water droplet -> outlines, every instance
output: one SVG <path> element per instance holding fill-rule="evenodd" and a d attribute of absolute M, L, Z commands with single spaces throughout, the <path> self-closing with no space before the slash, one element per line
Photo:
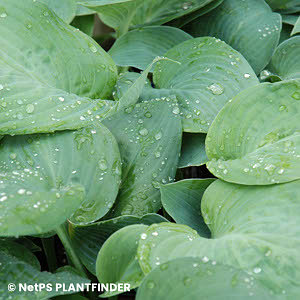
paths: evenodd
<path fill-rule="evenodd" d="M 148 287 L 146 288 L 152 289 L 156 286 L 155 285 L 154 281 L 149 281 L 146 286 Z"/>
<path fill-rule="evenodd" d="M 210 259 L 206 256 L 205 255 L 202 259 L 203 264 L 204 263 L 207 263 L 209 260 Z"/>
<path fill-rule="evenodd" d="M 33 104 L 28 104 L 26 107 L 26 112 L 29 114 L 34 112 L 35 108 Z"/>
<path fill-rule="evenodd" d="M 141 235 L 141 239 L 144 240 L 147 238 L 147 234 L 146 233 L 142 233 Z"/>
<path fill-rule="evenodd" d="M 160 140 L 162 137 L 162 133 L 160 132 L 156 134 L 155 137 L 156 140 Z"/>
<path fill-rule="evenodd" d="M 148 135 L 148 130 L 145 128 L 144 128 L 140 130 L 139 133 L 140 135 L 144 136 Z"/>
<path fill-rule="evenodd" d="M 300 93 L 299 92 L 295 92 L 292 96 L 295 100 L 300 100 Z"/>
<path fill-rule="evenodd" d="M 172 111 L 174 115 L 175 114 L 176 115 L 180 113 L 180 111 L 179 107 L 174 107 Z"/>
<path fill-rule="evenodd" d="M 107 163 L 105 159 L 101 159 L 98 163 L 100 169 L 104 171 L 107 170 L 108 166 L 107 167 Z"/>
<path fill-rule="evenodd" d="M 246 73 L 244 74 L 244 78 L 248 79 L 252 76 L 250 74 Z"/>
<path fill-rule="evenodd" d="M 19 189 L 18 192 L 18 194 L 22 195 L 25 194 L 26 190 L 24 189 Z"/>
<path fill-rule="evenodd" d="M 224 90 L 223 86 L 219 84 L 215 83 L 206 88 L 209 90 L 215 95 L 219 95 L 223 94 Z"/>
<path fill-rule="evenodd" d="M 147 112 L 143 115 L 147 118 L 151 118 L 152 116 L 153 115 L 149 112 Z"/>
<path fill-rule="evenodd" d="M 185 286 L 187 286 L 191 284 L 192 282 L 191 278 L 187 277 L 185 278 L 184 278 L 183 282 Z"/>
<path fill-rule="evenodd" d="M 9 155 L 11 159 L 16 159 L 17 156 L 16 153 L 12 153 Z"/>
<path fill-rule="evenodd" d="M 92 52 L 95 53 L 97 52 L 97 49 L 95 45 L 91 44 L 89 44 L 89 47 Z"/>
<path fill-rule="evenodd" d="M 257 274 L 261 272 L 261 268 L 257 267 L 253 269 L 253 271 L 256 275 Z"/>
<path fill-rule="evenodd" d="M 283 111 L 286 110 L 287 107 L 285 105 L 281 105 L 279 108 L 279 111 Z"/>

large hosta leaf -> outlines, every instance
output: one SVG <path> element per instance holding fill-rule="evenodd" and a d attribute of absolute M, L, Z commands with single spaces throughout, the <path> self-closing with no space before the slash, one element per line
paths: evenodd
<path fill-rule="evenodd" d="M 71 220 L 75 222 L 89 222 L 97 220 L 107 213 L 112 206 L 117 196 L 121 173 L 121 163 L 117 144 L 111 133 L 102 125 L 97 125 L 73 132 L 67 131 L 51 134 L 10 137 L 4 138 L 1 143 L 0 160 L 1 180 L 1 220 L 3 224 L 0 228 L 1 235 L 20 235 L 41 233 L 54 229 L 68 218 L 77 209 Z M 79 209 L 80 203 L 84 198 L 82 205 Z"/>
<path fill-rule="evenodd" d="M 152 25 L 159 25 L 194 11 L 204 6 L 213 1 L 214 0 L 194 0 L 190 1 L 174 0 L 127 0 L 113 1 L 91 0 L 85 0 L 79 3 L 98 12 L 102 21 L 109 26 L 115 28 L 120 35 L 127 32 L 128 28 L 133 26 Z"/>
<path fill-rule="evenodd" d="M 265 288 L 255 279 L 245 272 L 221 264 L 209 263 L 204 262 L 199 258 L 186 257 L 188 258 L 179 258 L 163 264 L 153 270 L 143 281 L 137 292 L 136 300 L 180 300 L 184 299 L 193 300 L 205 299 L 210 300 L 230 300 L 234 299 L 241 300 L 249 300 L 253 299 L 260 300 L 273 300 L 282 298 L 272 295 L 269 290 Z"/>
<path fill-rule="evenodd" d="M 167 26 L 151 26 L 131 31 L 126 34 L 117 40 L 109 52 L 118 66 L 132 66 L 144 70 L 152 62 L 155 57 L 164 55 L 171 48 L 180 43 L 192 38 L 190 35 L 179 29 Z"/>
<path fill-rule="evenodd" d="M 68 292 L 69 284 L 83 284 L 88 283 L 91 281 L 78 275 L 73 271 L 62 271 L 54 274 L 47 272 L 41 272 L 39 264 L 36 264 L 37 260 L 28 249 L 14 242 L 2 241 L 0 243 L 0 295 L 1 299 L 32 300 L 47 299 L 58 295 L 71 294 L 75 292 L 71 290 Z M 19 283 L 28 285 L 39 284 L 51 284 L 52 290 L 48 292 L 45 288 L 40 291 L 19 291 Z M 8 291 L 8 284 L 15 284 L 16 290 L 13 292 Z M 63 288 L 56 290 L 56 284 L 65 285 L 66 289 L 64 290 Z"/>
<path fill-rule="evenodd" d="M 210 232 L 205 224 L 201 214 L 201 199 L 206 189 L 215 179 L 187 179 L 181 181 L 169 184 L 163 185 L 160 190 L 161 190 L 161 198 L 162 204 L 164 208 L 171 217 L 178 223 L 187 225 L 196 230 L 201 236 L 206 237 L 210 237 Z"/>
<path fill-rule="evenodd" d="M 225 0 L 221 5 L 209 13 L 195 20 L 183 29 L 195 36 L 212 36 L 220 38 L 237 50 L 247 59 L 257 74 L 267 65 L 278 43 L 281 29 L 281 18 L 279 14 L 273 13 L 268 5 L 262 0 L 243 1 L 237 0 Z"/>
<path fill-rule="evenodd" d="M 143 272 L 140 267 L 136 254 L 139 239 L 147 228 L 146 225 L 137 224 L 135 225 L 127 226 L 114 233 L 103 245 L 98 255 L 96 265 L 96 272 L 99 282 L 106 283 L 129 283 L 131 289 L 137 288 L 144 276 Z M 114 292 L 106 292 L 102 297 L 110 296 L 121 293 L 116 291 Z"/>
<path fill-rule="evenodd" d="M 280 44 L 276 50 L 268 67 L 272 72 L 279 75 L 283 79 L 287 79 L 300 78 L 300 58 L 299 54 L 300 52 L 300 36 L 296 36 L 287 40 Z"/>
<path fill-rule="evenodd" d="M 158 62 L 154 70 L 153 77 L 156 89 L 143 89 L 142 99 L 148 99 L 165 96 L 175 95 L 178 101 L 180 108 L 184 131 L 191 132 L 207 132 L 211 123 L 219 111 L 227 101 L 244 89 L 258 83 L 256 76 L 248 63 L 239 53 L 223 42 L 214 38 L 208 37 L 187 40 L 173 48 L 164 54 L 164 56 L 180 63 L 165 61 Z"/>
<path fill-rule="evenodd" d="M 69 230 L 71 239 L 73 244 L 76 249 L 76 252 L 84 265 L 85 265 L 90 272 L 96 275 L 96 261 L 98 253 L 104 243 L 112 234 L 120 229 L 129 225 L 137 224 L 141 224 L 150 225 L 156 223 L 167 222 L 167 220 L 161 216 L 156 214 L 147 214 L 142 217 L 130 216 L 122 216 L 115 218 L 107 220 L 100 221 L 92 224 L 84 225 L 76 225 L 70 226 Z"/>
<path fill-rule="evenodd" d="M 148 273 L 156 267 L 158 262 L 162 264 L 173 259 L 181 257 L 200 257 L 204 263 L 223 264 L 245 271 L 249 274 L 249 283 L 254 278 L 276 295 L 280 295 L 281 299 L 296 299 L 300 291 L 300 243 L 299 239 L 300 229 L 297 225 L 300 221 L 300 180 L 284 184 L 268 186 L 246 186 L 231 184 L 218 180 L 210 185 L 204 194 L 201 206 L 205 221 L 211 230 L 213 239 L 208 239 L 198 236 L 196 232 L 187 226 L 169 223 L 163 223 L 150 226 L 140 240 L 138 252 L 140 265 L 145 273 Z"/>
<path fill-rule="evenodd" d="M 165 99 L 139 103 L 115 114 L 112 118 L 107 119 L 103 122 L 112 132 L 115 136 L 119 145 L 121 155 L 123 164 L 122 169 L 122 182 L 116 204 L 111 215 L 115 216 L 129 214 L 137 215 L 141 216 L 146 213 L 156 212 L 161 207 L 160 198 L 160 194 L 158 189 L 160 184 L 173 181 L 177 166 L 180 150 L 182 131 L 180 118 L 178 116 L 178 106 L 172 101 Z"/>
<path fill-rule="evenodd" d="M 89 99 L 105 98 L 110 95 L 116 80 L 116 66 L 108 54 L 94 41 L 84 34 L 66 24 L 42 3 L 29 0 L 2 0 L 0 6 L 1 14 L 0 25 L 0 134 L 24 134 L 77 128 L 82 127 L 92 120 L 98 107 L 98 101 Z"/>
<path fill-rule="evenodd" d="M 299 122 L 300 110 L 300 80 L 292 80 L 272 84 L 266 83 L 248 89 L 242 92 L 223 108 L 213 123 L 206 138 L 206 151 L 210 161 L 207 165 L 210 171 L 218 177 L 231 182 L 250 185 L 263 185 L 291 181 L 300 178 L 300 126 Z"/>
<path fill-rule="evenodd" d="M 179 162 L 179 168 L 183 168 L 193 166 L 200 166 L 206 163 L 208 160 L 205 150 L 205 141 L 206 135 L 201 133 L 197 134 L 193 133 L 184 133 L 183 136 L 182 146 L 181 150 L 181 154 Z"/>
<path fill-rule="evenodd" d="M 77 8 L 77 4 L 76 0 L 37 0 L 47 5 L 51 10 L 55 12 L 57 16 L 58 16 L 67 23 L 71 22 L 75 16 Z"/>

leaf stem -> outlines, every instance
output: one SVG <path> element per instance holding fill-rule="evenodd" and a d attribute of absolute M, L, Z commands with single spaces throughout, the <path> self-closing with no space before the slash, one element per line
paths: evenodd
<path fill-rule="evenodd" d="M 87 277 L 87 275 L 84 268 L 81 263 L 77 255 L 72 246 L 70 239 L 66 230 L 66 228 L 65 224 L 63 224 L 56 228 L 56 232 L 62 243 L 70 260 L 74 266 L 80 273 L 82 276 Z"/>

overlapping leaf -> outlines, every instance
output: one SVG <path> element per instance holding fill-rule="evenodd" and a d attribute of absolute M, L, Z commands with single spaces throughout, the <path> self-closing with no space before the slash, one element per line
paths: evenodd
<path fill-rule="evenodd" d="M 192 38 L 190 35 L 179 29 L 167 26 L 150 26 L 131 31 L 119 38 L 112 47 L 109 52 L 118 66 L 130 66 L 138 68 L 142 70 L 146 69 L 149 64 L 158 56 L 162 56 L 171 48 L 180 43 Z"/>
<path fill-rule="evenodd" d="M 266 300 L 283 299 L 278 296 L 274 296 L 255 279 L 245 272 L 221 264 L 209 263 L 205 263 L 199 258 L 179 258 L 163 264 L 153 270 L 143 281 L 137 292 L 136 300 L 179 300 L 183 299 L 194 300 L 204 299 L 215 300 L 225 300 L 237 299 L 250 300 L 254 298 L 258 300 Z"/>
<path fill-rule="evenodd" d="M 246 58 L 257 74 L 267 65 L 278 43 L 281 29 L 281 19 L 280 15 L 271 11 L 270 7 L 263 0 L 243 1 L 237 0 L 225 0 L 221 5 L 209 13 L 195 20 L 183 29 L 195 36 L 212 36 L 220 38 L 237 50 Z"/>
<path fill-rule="evenodd" d="M 201 133 L 197 134 L 191 133 L 185 133 L 183 136 L 182 146 L 181 150 L 181 154 L 179 162 L 179 168 L 183 168 L 193 166 L 200 166 L 206 163 L 208 160 L 205 150 L 205 141 L 206 135 Z"/>
<path fill-rule="evenodd" d="M 58 16 L 67 23 L 71 22 L 75 16 L 77 7 L 77 3 L 76 0 L 37 0 L 47 5 L 51 10 L 55 12 L 57 16 Z"/>
<path fill-rule="evenodd" d="M 153 78 L 156 89 L 145 89 L 140 97 L 147 100 L 152 98 L 176 96 L 178 102 L 180 107 L 180 114 L 182 118 L 184 131 L 189 132 L 207 132 L 208 128 L 215 117 L 224 104 L 242 90 L 258 83 L 256 76 L 248 63 L 239 53 L 223 42 L 214 38 L 208 37 L 187 40 L 186 41 L 174 47 L 163 56 L 179 62 L 179 64 L 167 61 L 159 61 L 154 69 Z"/>
<path fill-rule="evenodd" d="M 171 217 L 178 223 L 187 225 L 196 230 L 201 236 L 206 237 L 210 237 L 210 232 L 203 219 L 201 213 L 201 200 L 205 190 L 215 179 L 187 179 L 178 182 L 165 185 L 161 186 L 161 198 L 162 204 L 164 208 Z"/>
<path fill-rule="evenodd" d="M 116 1 L 88 0 L 84 0 L 79 3 L 98 12 L 102 21 L 109 26 L 115 29 L 121 35 L 127 32 L 129 28 L 133 26 L 152 25 L 159 25 L 181 16 L 192 12 L 203 7 L 214 0 L 195 0 L 186 2 L 181 0 L 120 0 Z"/>
<path fill-rule="evenodd" d="M 270 6 L 273 9 L 282 11 L 284 13 L 294 13 L 300 11 L 300 4 L 298 0 L 266 0 L 266 1 Z"/>
<path fill-rule="evenodd" d="M 296 36 L 287 40 L 280 44 L 276 50 L 268 67 L 272 72 L 279 75 L 283 79 L 287 79 L 300 78 L 300 61 L 299 57 L 300 49 L 300 36 Z"/>
<path fill-rule="evenodd" d="M 281 299 L 293 299 L 299 295 L 300 288 L 299 281 L 300 277 L 299 234 L 300 198 L 299 192 L 300 180 L 284 184 L 269 186 L 246 186 L 231 184 L 218 180 L 210 185 L 204 194 L 201 206 L 205 221 L 211 231 L 213 239 L 206 239 L 198 236 L 196 232 L 187 226 L 169 223 L 152 225 L 147 229 L 143 237 L 139 242 L 138 255 L 141 268 L 147 274 L 157 266 L 157 262 L 162 264 L 176 258 L 185 257 L 199 257 L 205 263 L 214 265 L 221 263 L 241 270 L 248 273 L 247 282 L 256 279 L 266 288 L 271 290 L 272 295 Z"/>
<path fill-rule="evenodd" d="M 65 131 L 50 135 L 49 134 L 12 137 L 7 137 L 2 141 L 0 154 L 1 166 L 1 208 L 0 212 L 2 225 L 0 231 L 1 235 L 16 235 L 35 234 L 49 231 L 54 229 L 62 223 L 76 211 L 72 218 L 72 222 L 91 222 L 97 220 L 107 213 L 112 206 L 117 195 L 121 174 L 121 167 L 120 156 L 116 142 L 111 133 L 103 126 L 98 125 L 83 129 L 79 131 Z"/>
<path fill-rule="evenodd" d="M 107 220 L 100 221 L 92 224 L 84 225 L 74 225 L 69 227 L 70 235 L 73 244 L 76 249 L 76 252 L 84 265 L 85 265 L 90 272 L 96 275 L 96 261 L 99 251 L 104 243 L 112 234 L 120 229 L 129 225 L 137 224 L 141 224 L 150 225 L 154 223 L 159 223 L 168 221 L 160 215 L 152 214 L 147 214 L 142 217 L 130 216 L 122 216 L 115 218 Z M 119 250 L 119 246 L 118 248 L 115 250 Z"/>
<path fill-rule="evenodd" d="M 99 282 L 108 283 L 129 283 L 131 289 L 137 288 L 144 276 L 143 272 L 140 267 L 136 254 L 139 239 L 143 233 L 147 228 L 147 226 L 139 224 L 125 227 L 114 233 L 102 247 L 98 255 L 96 265 L 96 272 Z M 102 297 L 110 296 L 121 293 L 116 291 L 114 292 L 106 292 Z"/>
<path fill-rule="evenodd" d="M 161 207 L 160 198 L 160 194 L 158 189 L 160 184 L 173 181 L 176 171 L 180 150 L 182 132 L 181 123 L 178 113 L 179 109 L 175 102 L 168 99 L 151 101 L 139 103 L 115 114 L 111 118 L 104 120 L 104 124 L 109 128 L 116 138 L 119 145 L 122 160 L 123 164 L 122 169 L 122 182 L 116 204 L 111 214 L 112 216 L 127 215 L 136 215 L 141 216 L 146 213 L 156 212 Z"/>
<path fill-rule="evenodd" d="M 36 258 L 32 255 L 30 251 L 24 247 L 13 242 L 4 242 L 0 241 L 0 299 L 18 299 L 31 300 L 48 299 L 58 295 L 71 294 L 75 291 L 69 291 L 66 289 L 60 289 L 56 290 L 56 284 L 65 284 L 67 289 L 70 284 L 81 284 L 88 283 L 91 281 L 75 274 L 75 272 L 65 271 L 58 272 L 54 274 L 47 272 L 41 272 L 39 264 Z M 28 285 L 37 284 L 51 284 L 53 290 L 49 291 L 45 289 L 39 291 L 29 291 L 25 292 L 19 289 L 19 283 Z M 16 284 L 16 290 L 12 292 L 8 291 L 8 284 Z"/>
<path fill-rule="evenodd" d="M 2 0 L 0 6 L 1 15 L 0 22 L 0 41 L 1 45 L 0 56 L 0 134 L 23 134 L 80 128 L 87 124 L 94 118 L 97 111 L 104 103 L 89 99 L 105 98 L 110 95 L 116 79 L 116 66 L 107 53 L 92 39 L 61 21 L 56 15 L 43 4 L 29 0 Z"/>
<path fill-rule="evenodd" d="M 300 80 L 292 80 L 272 84 L 266 83 L 248 89 L 242 92 L 223 108 L 213 123 L 206 138 L 206 152 L 210 161 L 207 165 L 210 171 L 218 177 L 231 182 L 250 185 L 264 185 L 291 181 L 300 178 L 300 127 L 298 122 L 300 113 Z"/>

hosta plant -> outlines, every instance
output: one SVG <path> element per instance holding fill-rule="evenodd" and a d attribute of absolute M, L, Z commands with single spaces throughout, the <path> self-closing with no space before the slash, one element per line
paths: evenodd
<path fill-rule="evenodd" d="M 295 300 L 300 297 L 300 33 L 299 0 L 254 0 L 248 1 L 226 0 L 0 0 L 0 299 L 93 299 L 100 298 L 150 300 L 245 299 Z M 130 285 L 130 290 L 87 288 L 93 286 L 117 286 L 122 284 Z M 21 285 L 31 285 L 32 289 L 22 290 Z M 70 286 L 85 285 L 82 290 Z M 47 284 L 61 289 L 47 288 Z"/>

